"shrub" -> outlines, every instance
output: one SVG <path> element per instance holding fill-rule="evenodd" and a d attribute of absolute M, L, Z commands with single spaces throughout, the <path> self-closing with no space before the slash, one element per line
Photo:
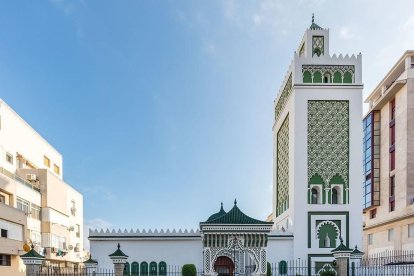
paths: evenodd
<path fill-rule="evenodd" d="M 182 271 L 182 276 L 196 276 L 197 274 L 196 268 L 194 264 L 185 264 L 184 266 L 183 264 Z"/>
<path fill-rule="evenodd" d="M 336 273 L 335 272 L 330 270 L 328 271 L 324 270 L 326 271 L 321 271 L 320 274 L 320 276 L 336 276 Z"/>

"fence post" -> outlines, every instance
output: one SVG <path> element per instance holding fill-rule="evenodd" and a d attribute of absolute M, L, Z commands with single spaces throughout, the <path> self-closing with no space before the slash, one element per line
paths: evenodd
<path fill-rule="evenodd" d="M 95 260 L 93 260 L 91 255 L 90 255 L 88 260 L 87 260 L 82 263 L 84 264 L 86 269 L 86 273 L 87 275 L 91 275 L 95 272 L 96 272 L 98 266 L 98 262 Z"/>
<path fill-rule="evenodd" d="M 332 252 L 337 264 L 337 275 L 340 276 L 348 276 L 348 267 L 350 256 L 353 250 L 349 248 L 343 244 L 343 240 L 340 236 L 340 241 L 341 241 L 340 245 L 338 247 L 331 251 Z"/>
<path fill-rule="evenodd" d="M 43 262 L 44 258 L 44 257 L 39 254 L 34 250 L 34 246 L 32 245 L 30 251 L 20 257 L 25 265 L 26 267 L 26 276 L 37 276 L 40 271 L 40 268 Z"/>
<path fill-rule="evenodd" d="M 110 259 L 113 261 L 114 267 L 114 275 L 117 276 L 123 276 L 123 272 L 125 264 L 128 258 L 129 257 L 120 250 L 120 245 L 118 242 L 117 250 L 113 253 L 109 255 Z"/>
<path fill-rule="evenodd" d="M 363 257 L 364 253 L 358 250 L 358 249 L 356 245 L 355 248 L 352 252 L 350 256 L 351 267 L 351 271 L 350 275 L 352 276 L 356 276 L 357 273 L 356 270 L 359 266 L 360 268 L 361 263 L 362 255 Z"/>

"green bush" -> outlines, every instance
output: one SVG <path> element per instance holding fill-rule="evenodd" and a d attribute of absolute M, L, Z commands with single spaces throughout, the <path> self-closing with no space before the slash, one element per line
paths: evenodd
<path fill-rule="evenodd" d="M 182 276 L 196 276 L 197 274 L 196 268 L 194 264 L 185 264 L 184 266 L 183 264 L 182 271 Z"/>
<path fill-rule="evenodd" d="M 336 273 L 333 271 L 321 271 L 320 274 L 320 276 L 336 276 Z"/>

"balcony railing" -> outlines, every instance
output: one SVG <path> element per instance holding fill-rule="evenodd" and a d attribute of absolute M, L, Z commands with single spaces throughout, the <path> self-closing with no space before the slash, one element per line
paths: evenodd
<path fill-rule="evenodd" d="M 27 181 L 13 173 L 7 170 L 2 167 L 0 167 L 0 173 L 18 182 L 23 185 L 40 193 L 40 186 L 37 184 L 32 183 L 28 181 Z"/>

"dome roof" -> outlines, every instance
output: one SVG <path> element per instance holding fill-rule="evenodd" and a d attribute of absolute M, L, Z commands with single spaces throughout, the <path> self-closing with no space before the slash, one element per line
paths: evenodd
<path fill-rule="evenodd" d="M 206 222 L 208 222 L 216 219 L 225 215 L 226 213 L 223 208 L 223 203 L 221 203 L 221 206 L 220 211 L 212 215 L 208 218 Z"/>

